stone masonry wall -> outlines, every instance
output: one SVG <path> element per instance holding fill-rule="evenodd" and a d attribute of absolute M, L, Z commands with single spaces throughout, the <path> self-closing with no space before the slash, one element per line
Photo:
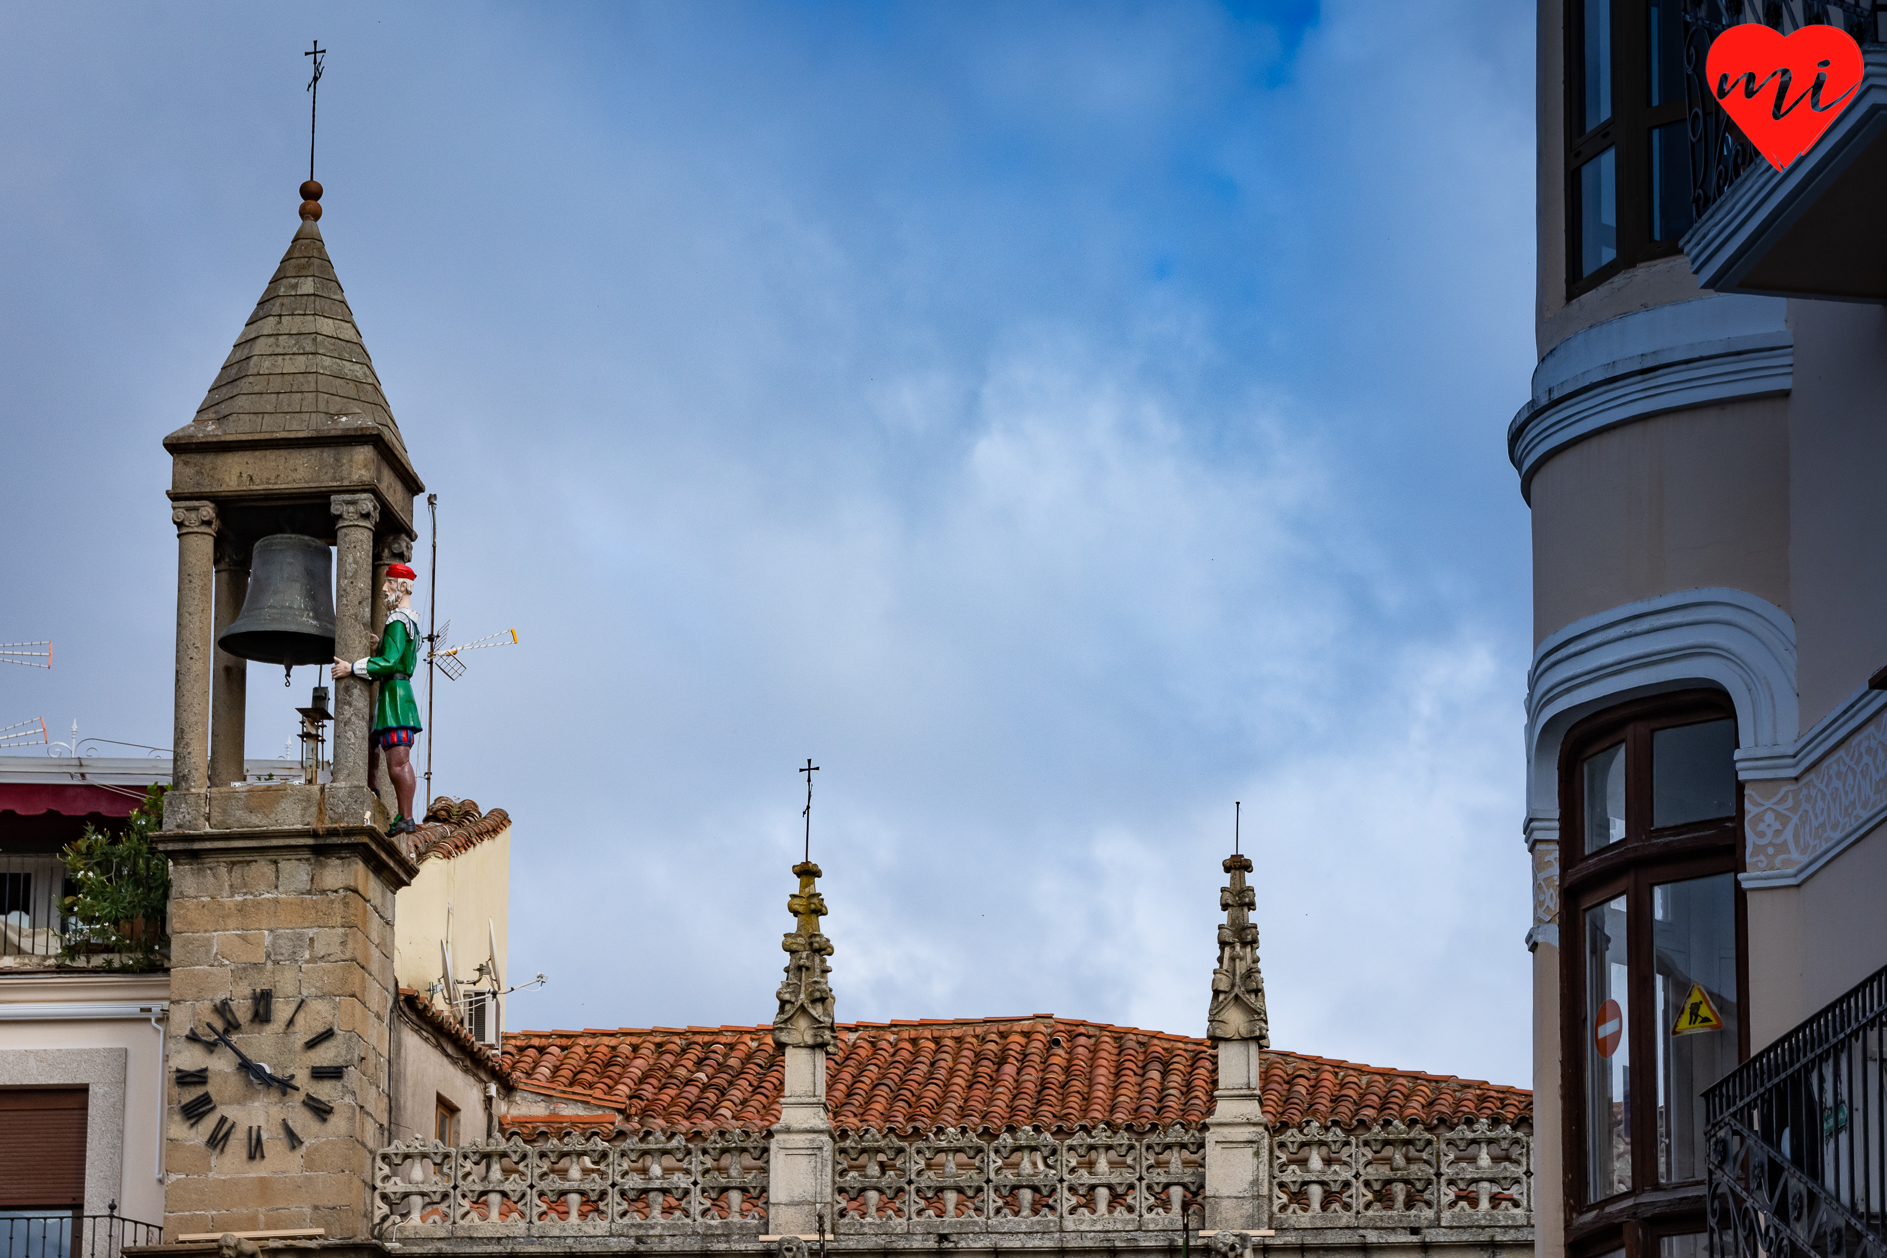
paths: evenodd
<path fill-rule="evenodd" d="M 323 853 L 304 838 L 278 855 L 238 858 L 173 850 L 171 1011 L 167 1038 L 166 1234 L 322 1227 L 331 1238 L 362 1235 L 370 1218 L 373 1152 L 386 1142 L 388 1029 L 393 991 L 394 891 L 358 853 Z M 224 1026 L 215 1006 L 227 997 L 244 1025 L 230 1036 L 245 1053 L 306 1089 L 284 1097 L 245 1076 L 227 1047 L 212 1052 L 186 1035 Z M 178 1108 L 201 1088 L 176 1084 L 176 1071 L 205 1067 L 217 1109 L 192 1126 Z M 235 1134 L 219 1152 L 205 1145 L 219 1115 L 236 1124 Z M 250 994 L 265 987 L 274 993 L 271 1021 L 257 1021 Z M 341 1080 L 309 1080 L 311 1064 L 346 1064 Z M 326 1121 L 301 1102 L 311 1092 L 333 1104 Z M 252 1125 L 263 1129 L 262 1157 L 252 1159 L 246 1140 Z M 331 1026 L 337 1035 L 315 1049 L 304 1048 L 306 1039 Z M 306 1143 L 291 1150 L 285 1120 Z"/>

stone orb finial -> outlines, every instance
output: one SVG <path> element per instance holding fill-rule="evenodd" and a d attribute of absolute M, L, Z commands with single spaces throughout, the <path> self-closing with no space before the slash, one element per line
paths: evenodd
<path fill-rule="evenodd" d="M 300 217 L 305 220 L 318 221 L 322 213 L 322 207 L 318 204 L 323 191 L 321 184 L 310 178 L 302 184 L 299 191 L 304 199 L 300 207 Z"/>

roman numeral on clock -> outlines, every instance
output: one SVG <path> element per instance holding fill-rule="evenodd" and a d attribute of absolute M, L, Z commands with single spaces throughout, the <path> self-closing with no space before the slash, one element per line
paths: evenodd
<path fill-rule="evenodd" d="M 324 1079 L 335 1080 L 344 1078 L 345 1066 L 337 1065 L 312 1066 L 310 1073 L 311 1079 Z"/>
<path fill-rule="evenodd" d="M 269 1023 L 272 1019 L 272 989 L 252 989 L 252 1021 L 259 1023 Z"/>
<path fill-rule="evenodd" d="M 208 1086 L 207 1069 L 190 1070 L 178 1068 L 175 1073 L 175 1083 L 180 1088 L 190 1086 Z"/>
<path fill-rule="evenodd" d="M 291 1028 L 297 1016 L 306 1003 L 306 997 L 299 999 L 295 1007 L 291 1012 L 284 1026 L 284 1030 Z"/>
<path fill-rule="evenodd" d="M 314 1096 L 305 1096 L 302 1104 L 314 1111 L 319 1117 L 322 1122 L 326 1122 L 333 1111 L 332 1105 Z"/>
<path fill-rule="evenodd" d="M 251 1126 L 248 1131 L 247 1140 L 247 1156 L 249 1160 L 265 1159 L 263 1134 L 261 1126 Z"/>
<path fill-rule="evenodd" d="M 305 1142 L 288 1122 L 285 1118 L 282 1122 L 289 1149 L 292 1151 L 300 1147 Z"/>
<path fill-rule="evenodd" d="M 242 1024 L 235 1011 L 230 997 L 224 997 L 213 1006 L 214 1010 L 223 1020 L 225 1024 L 224 1030 L 229 1033 L 241 1028 Z"/>
<path fill-rule="evenodd" d="M 216 1125 L 205 1141 L 207 1147 L 214 1152 L 222 1152 L 226 1147 L 230 1137 L 236 1129 L 236 1125 L 225 1116 L 219 1115 Z"/>
<path fill-rule="evenodd" d="M 313 1048 L 334 1037 L 335 1031 L 331 1026 L 304 1041 L 304 1048 Z"/>
<path fill-rule="evenodd" d="M 189 1125 L 193 1127 L 217 1107 L 210 1093 L 205 1091 L 184 1102 L 180 1108 L 181 1115 L 189 1121 Z M 201 1075 L 206 1072 L 199 1071 L 190 1073 Z M 199 1078 L 194 1082 L 203 1083 L 203 1079 Z"/>

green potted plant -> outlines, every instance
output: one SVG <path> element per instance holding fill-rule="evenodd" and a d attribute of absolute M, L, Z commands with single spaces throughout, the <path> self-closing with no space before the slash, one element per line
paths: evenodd
<path fill-rule="evenodd" d="M 122 831 L 115 833 L 91 825 L 61 853 L 74 893 L 62 900 L 67 920 L 62 956 L 67 960 L 102 955 L 112 957 L 114 968 L 141 970 L 161 968 L 167 961 L 168 937 L 165 927 L 170 888 L 168 861 L 152 844 L 151 836 L 162 825 L 162 799 L 167 786 L 153 785 Z"/>

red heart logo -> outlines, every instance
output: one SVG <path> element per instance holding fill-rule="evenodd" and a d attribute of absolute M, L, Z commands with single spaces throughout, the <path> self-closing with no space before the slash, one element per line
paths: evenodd
<path fill-rule="evenodd" d="M 1776 170 L 1783 170 L 1814 144 L 1852 100 L 1863 77 L 1863 58 L 1857 42 L 1842 29 L 1827 25 L 1805 25 L 1786 37 L 1768 26 L 1752 23 L 1729 27 L 1712 42 L 1706 62 L 1706 76 L 1719 103 Z"/>

